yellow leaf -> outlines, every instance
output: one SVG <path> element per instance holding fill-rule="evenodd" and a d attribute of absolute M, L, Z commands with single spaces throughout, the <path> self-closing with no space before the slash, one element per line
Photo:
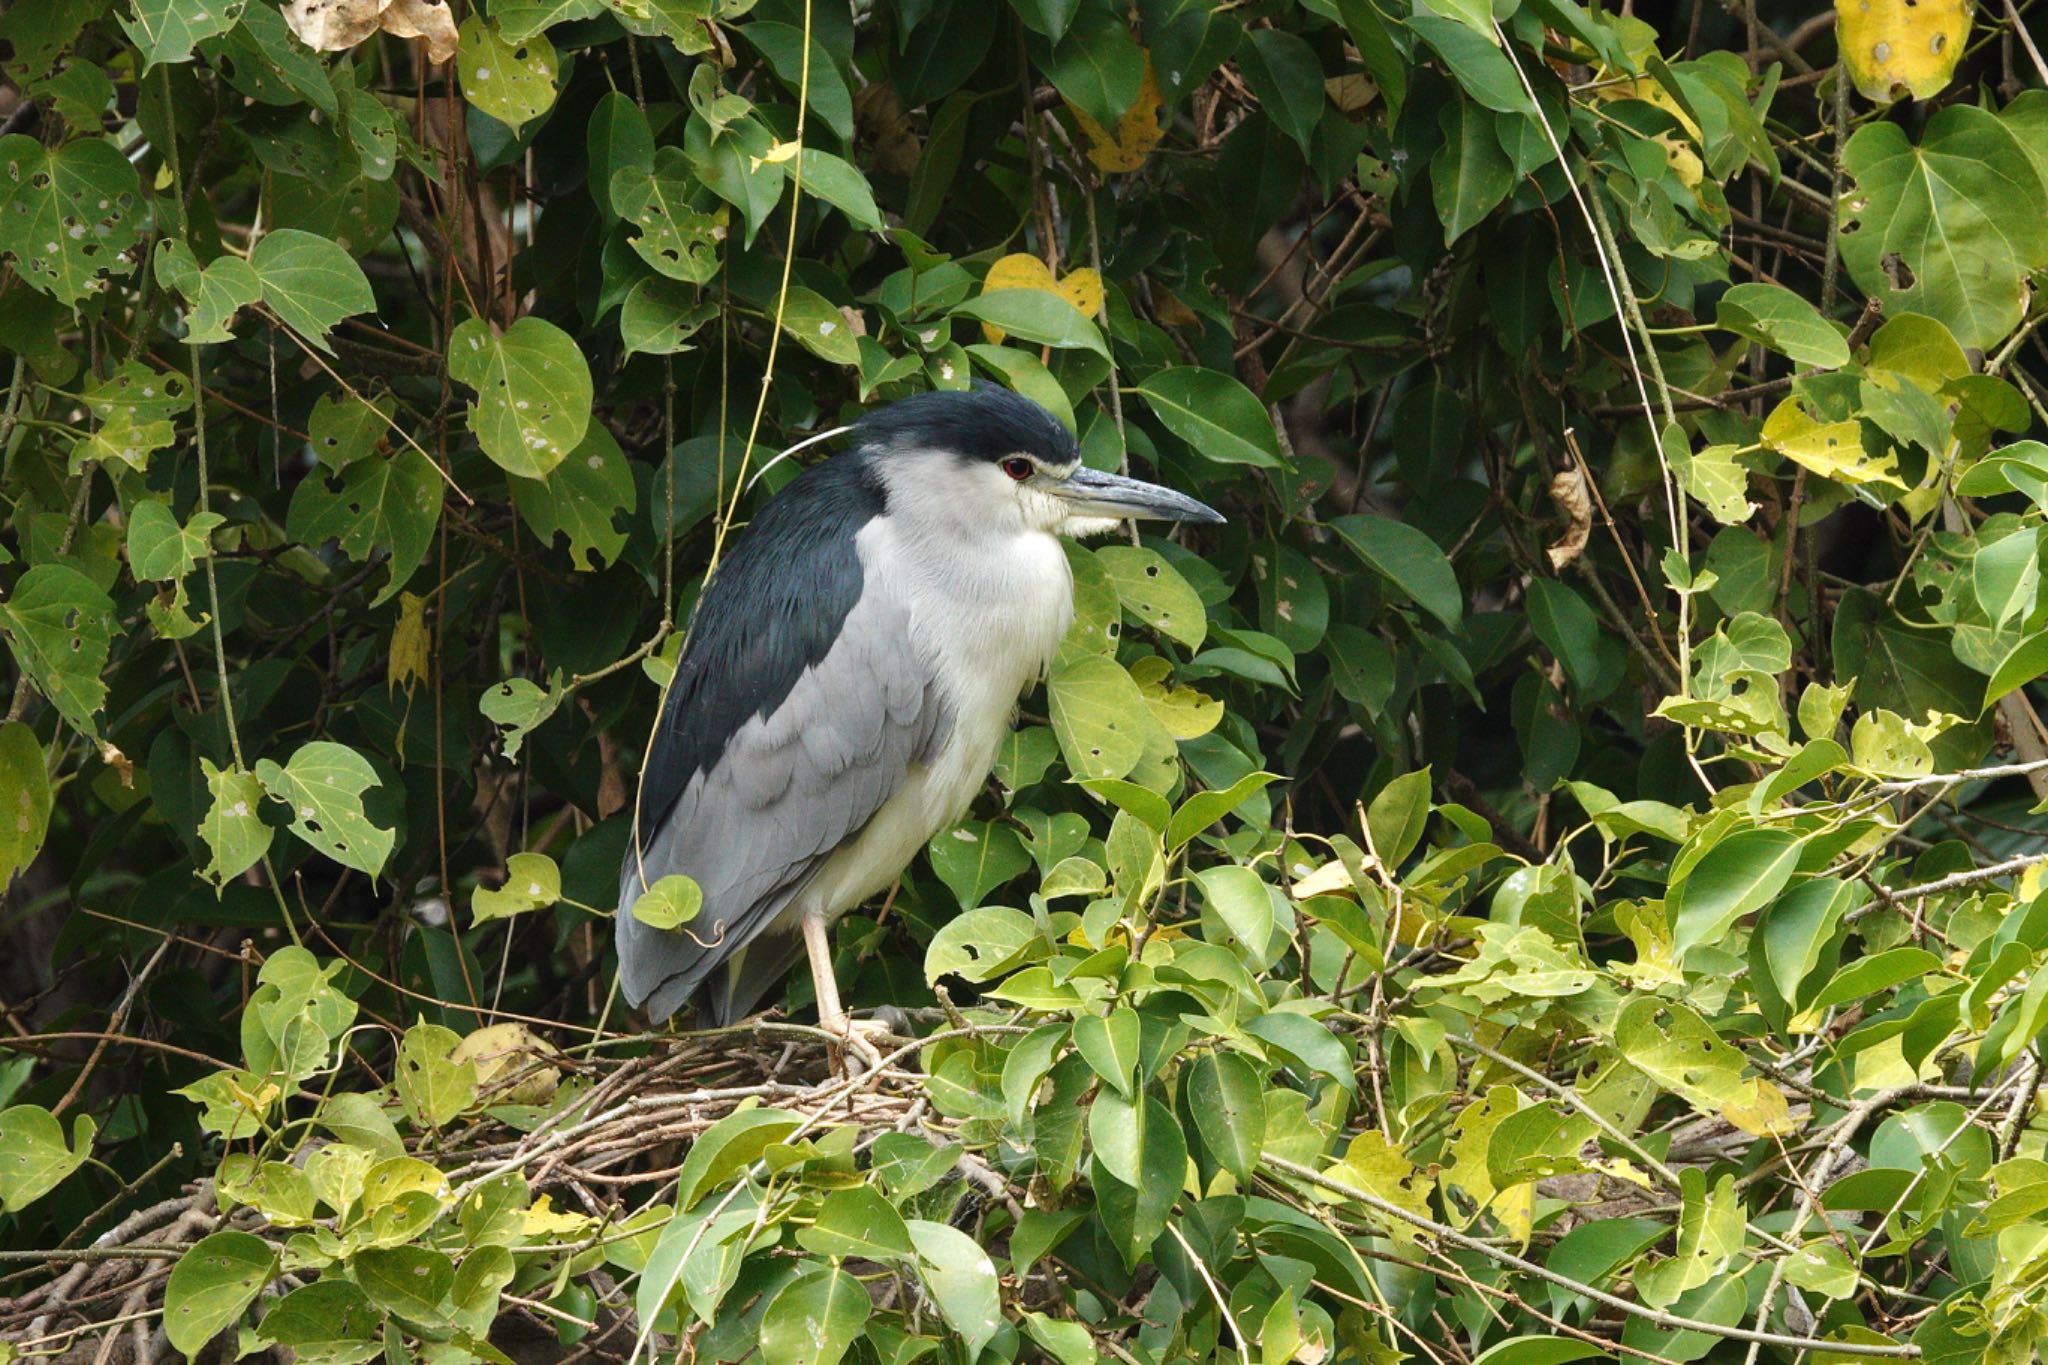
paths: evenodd
<path fill-rule="evenodd" d="M 1040 259 L 1027 253 L 1013 253 L 1000 258 L 992 264 L 982 284 L 983 294 L 1009 289 L 1032 289 L 1053 294 L 1064 299 L 1083 314 L 1092 318 L 1101 312 L 1105 291 L 1099 276 L 1093 269 L 1077 269 L 1056 282 L 1049 267 Z M 1006 334 L 1002 328 L 985 322 L 981 326 L 985 337 L 991 344 L 1001 344 Z"/>
<path fill-rule="evenodd" d="M 430 645 L 424 617 L 425 597 L 408 592 L 401 592 L 399 618 L 393 629 L 387 668 L 387 684 L 403 686 L 409 695 L 417 683 L 428 679 L 430 666 Z"/>
<path fill-rule="evenodd" d="M 1056 292 L 1074 306 L 1076 310 L 1091 318 L 1095 317 L 1101 312 L 1104 302 L 1104 287 L 1097 272 L 1089 268 L 1081 268 L 1071 272 L 1060 281 Z"/>
<path fill-rule="evenodd" d="M 1224 704 L 1189 686 L 1169 682 L 1170 664 L 1156 656 L 1149 656 L 1131 665 L 1130 672 L 1153 715 L 1176 741 L 1192 740 L 1208 733 L 1221 722 Z"/>
<path fill-rule="evenodd" d="M 1817 475 L 1849 484 L 1884 484 L 1903 492 L 1906 486 L 1898 476 L 1894 458 L 1888 454 L 1880 458 L 1869 457 L 1862 444 L 1859 424 L 1855 420 L 1823 423 L 1810 416 L 1795 398 L 1787 397 L 1766 419 L 1761 434 L 1763 443 Z"/>
<path fill-rule="evenodd" d="M 1142 83 L 1138 99 L 1119 119 L 1114 137 L 1093 119 L 1069 103 L 1067 107 L 1087 141 L 1089 160 L 1100 170 L 1113 173 L 1127 173 L 1139 169 L 1163 135 L 1160 122 L 1163 100 L 1155 79 L 1149 51 L 1145 51 Z"/>
<path fill-rule="evenodd" d="M 1963 52 L 1973 17 L 1970 0 L 1846 0 L 1837 7 L 1838 44 L 1858 91 L 1873 102 L 1887 103 L 1908 94 L 1917 99 L 1930 99 L 1947 86 Z"/>

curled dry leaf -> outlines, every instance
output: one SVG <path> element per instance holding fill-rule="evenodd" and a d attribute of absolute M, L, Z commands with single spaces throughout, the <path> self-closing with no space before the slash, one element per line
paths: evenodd
<path fill-rule="evenodd" d="M 1590 494 L 1583 473 L 1575 466 L 1560 472 L 1553 477 L 1549 489 L 1550 498 L 1568 516 L 1569 522 L 1565 535 L 1546 549 L 1553 570 L 1560 571 L 1573 562 L 1582 554 L 1589 540 L 1592 517 Z"/>
<path fill-rule="evenodd" d="M 429 59 L 437 64 L 452 59 L 457 47 L 457 27 L 446 0 L 288 0 L 281 11 L 292 32 L 316 52 L 329 52 L 350 49 L 381 29 L 399 38 L 420 38 L 426 40 Z"/>

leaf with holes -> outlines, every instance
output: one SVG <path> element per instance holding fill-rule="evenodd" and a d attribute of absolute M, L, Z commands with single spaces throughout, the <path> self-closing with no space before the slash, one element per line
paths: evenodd
<path fill-rule="evenodd" d="M 1844 484 L 1903 491 L 1905 487 L 1896 470 L 1896 458 L 1890 451 L 1873 456 L 1863 444 L 1861 424 L 1855 420 L 1822 421 L 1809 414 L 1796 395 L 1784 398 L 1766 419 L 1760 435 L 1764 444 L 1814 473 Z"/>
<path fill-rule="evenodd" d="M 1888 102 L 1907 96 L 1924 101 L 1938 95 L 1948 84 L 1964 51 L 1972 17 L 1972 0 L 1861 0 L 1838 8 L 1836 18 L 1839 49 L 1859 93 L 1873 102 Z"/>
<path fill-rule="evenodd" d="M 610 203 L 633 230 L 626 240 L 637 254 L 664 277 L 686 283 L 701 283 L 713 277 L 719 266 L 719 247 L 727 235 L 728 207 L 721 205 L 711 213 L 692 208 L 689 197 L 699 185 L 682 150 L 673 146 L 659 149 L 651 168 L 632 163 L 614 171 L 608 188 Z"/>
<path fill-rule="evenodd" d="M 558 536 L 566 539 L 571 563 L 580 572 L 615 562 L 628 537 L 622 523 L 631 519 L 637 504 L 637 489 L 630 464 L 606 426 L 593 422 L 580 443 L 545 481 L 513 477 L 509 481 L 520 516 L 544 545 L 553 546 Z"/>
<path fill-rule="evenodd" d="M 141 188 L 135 169 L 113 140 L 96 137 L 79 138 L 47 150 L 33 137 L 17 134 L 0 138 L 0 258 L 12 257 L 16 271 L 29 285 L 69 306 L 104 286 L 104 276 L 127 274 L 128 264 L 121 255 L 135 245 L 141 228 L 139 209 Z"/>
<path fill-rule="evenodd" d="M 287 533 L 292 539 L 314 546 L 333 540 L 355 561 L 368 563 L 379 550 L 389 554 L 389 577 L 371 604 L 382 604 L 405 586 L 426 556 L 441 509 L 441 482 L 439 473 L 425 456 L 407 447 L 388 456 L 359 459 L 343 470 L 338 480 L 311 474 L 294 489 L 287 517 Z"/>
<path fill-rule="evenodd" d="M 268 851 L 274 832 L 261 819 L 262 784 L 253 773 L 237 767 L 217 768 L 203 756 L 199 761 L 211 801 L 198 830 L 212 856 L 200 873 L 220 888 L 255 864 Z"/>
<path fill-rule="evenodd" d="M 1107 572 L 1124 608 L 1148 625 L 1192 649 L 1199 648 L 1207 634 L 1206 612 L 1199 596 L 1182 575 L 1157 552 L 1140 547 L 1111 545 L 1094 551 Z"/>
<path fill-rule="evenodd" d="M 850 367 L 858 365 L 860 360 L 858 340 L 846 316 L 824 296 L 800 285 L 791 285 L 784 300 L 781 321 L 783 330 L 806 349 L 831 364 Z"/>
<path fill-rule="evenodd" d="M 555 904 L 561 896 L 561 873 L 554 859 L 542 853 L 522 852 L 509 856 L 504 886 L 496 889 L 478 888 L 472 899 L 472 924 L 479 924 L 492 919 L 509 917 Z"/>
<path fill-rule="evenodd" d="M 1149 738 L 1159 729 L 1130 673 L 1110 655 L 1084 654 L 1057 661 L 1047 684 L 1050 717 L 1071 771 L 1079 778 L 1121 778 L 1130 773 L 1144 755 Z"/>
<path fill-rule="evenodd" d="M 399 1045 L 394 1080 L 401 1105 L 417 1130 L 438 1129 L 455 1118 L 475 1102 L 477 1090 L 477 1064 L 473 1061 L 455 1061 L 452 1056 L 462 1040 L 455 1032 L 443 1026 L 422 1021 L 408 1028 Z"/>
<path fill-rule="evenodd" d="M 395 407 L 393 399 L 387 394 L 371 398 L 344 391 L 327 394 L 314 404 L 308 422 L 309 443 L 315 457 L 330 471 L 337 471 L 375 452 L 390 426 Z"/>
<path fill-rule="evenodd" d="M 1723 1117 L 1744 1131 L 1758 1137 L 1794 1131 L 1783 1092 L 1766 1079 L 1745 1075 L 1745 1054 L 1721 1039 L 1708 1022 L 1680 1003 L 1639 996 L 1626 1005 L 1615 1022 L 1615 1046 L 1632 1066 L 1709 1117 Z"/>
<path fill-rule="evenodd" d="M 193 1245 L 176 1264 L 166 1285 L 163 1324 L 170 1344 L 190 1358 L 240 1317 L 277 1270 L 276 1252 L 265 1240 L 244 1231 L 216 1231 Z"/>
<path fill-rule="evenodd" d="M 1858 286 L 1883 305 L 1885 314 L 1924 313 L 1945 324 L 1963 346 L 1990 349 L 2020 322 L 2028 299 L 2027 274 L 2048 264 L 2048 188 L 2013 127 L 1974 105 L 1945 106 L 1930 118 L 1917 147 L 1898 124 L 1880 121 L 1862 126 L 1845 145 L 1842 161 L 1850 179 L 1839 200 L 1841 257 Z"/>
<path fill-rule="evenodd" d="M 386 1248 L 368 1248 L 351 1257 L 352 1275 L 373 1304 L 409 1322 L 430 1326 L 441 1324 L 440 1302 L 453 1286 L 455 1274 L 453 1263 L 445 1253 L 422 1247 L 409 1245 Z"/>
<path fill-rule="evenodd" d="M 498 28 L 473 12 L 460 26 L 456 56 L 463 94 L 471 105 L 514 130 L 547 112 L 555 102 L 559 59 L 547 37 L 538 35 L 519 41 L 509 40 Z"/>
<path fill-rule="evenodd" d="M 502 729 L 505 755 L 508 760 L 515 759 L 527 735 L 551 717 L 566 695 L 561 686 L 561 674 L 556 674 L 547 689 L 527 678 L 510 679 L 485 690 L 478 704 L 481 713 Z"/>
<path fill-rule="evenodd" d="M 10 598 L 0 603 L 0 630 L 10 642 L 19 663 L 72 727 L 87 736 L 98 733 L 93 717 L 103 703 L 107 689 L 101 675 L 108 659 L 114 603 L 92 580 L 68 564 L 52 563 L 33 565 L 19 579 Z"/>
<path fill-rule="evenodd" d="M 511 474 L 530 479 L 542 479 L 581 442 L 590 422 L 593 388 L 587 362 L 573 338 L 551 323 L 528 315 L 501 332 L 479 319 L 464 321 L 449 338 L 449 375 L 477 392 L 478 399 L 468 407 L 468 423 L 487 456 Z"/>
<path fill-rule="evenodd" d="M 201 41 L 227 33 L 240 19 L 246 0 L 134 0 L 134 16 L 118 18 L 123 30 L 143 56 L 145 69 L 160 63 L 181 63 L 189 60 L 194 47 Z"/>
<path fill-rule="evenodd" d="M 662 276 L 650 276 L 635 283 L 621 306 L 619 327 L 626 352 L 667 355 L 692 350 L 689 339 L 719 314 L 715 303 L 701 298 L 697 289 Z"/>
<path fill-rule="evenodd" d="M 363 811 L 362 794 L 379 785 L 376 773 L 362 756 L 346 746 L 329 741 L 312 741 L 299 748 L 285 767 L 267 759 L 257 762 L 256 775 L 270 796 L 292 807 L 292 829 L 301 839 L 344 865 L 374 876 L 382 869 L 395 843 L 395 831 L 376 826 Z"/>

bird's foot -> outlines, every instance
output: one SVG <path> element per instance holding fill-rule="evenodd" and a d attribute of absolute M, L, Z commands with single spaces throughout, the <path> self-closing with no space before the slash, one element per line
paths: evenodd
<path fill-rule="evenodd" d="M 820 1019 L 820 1027 L 841 1041 L 835 1049 L 835 1070 L 842 1070 L 847 1079 L 881 1070 L 884 1064 L 881 1044 L 895 1041 L 896 1033 L 890 1022 L 883 1018 L 856 1018 L 840 1013 L 836 1017 Z"/>

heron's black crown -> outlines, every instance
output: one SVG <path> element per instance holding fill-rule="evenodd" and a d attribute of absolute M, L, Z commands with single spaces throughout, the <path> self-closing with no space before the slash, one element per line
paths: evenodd
<path fill-rule="evenodd" d="M 911 449 L 946 450 L 972 461 L 994 462 L 1022 453 L 1054 466 L 1070 464 L 1080 457 L 1076 440 L 1058 418 L 1040 404 L 1004 388 L 981 381 L 966 391 L 933 391 L 901 399 L 862 418 L 854 436 L 860 447 L 880 452 Z"/>

